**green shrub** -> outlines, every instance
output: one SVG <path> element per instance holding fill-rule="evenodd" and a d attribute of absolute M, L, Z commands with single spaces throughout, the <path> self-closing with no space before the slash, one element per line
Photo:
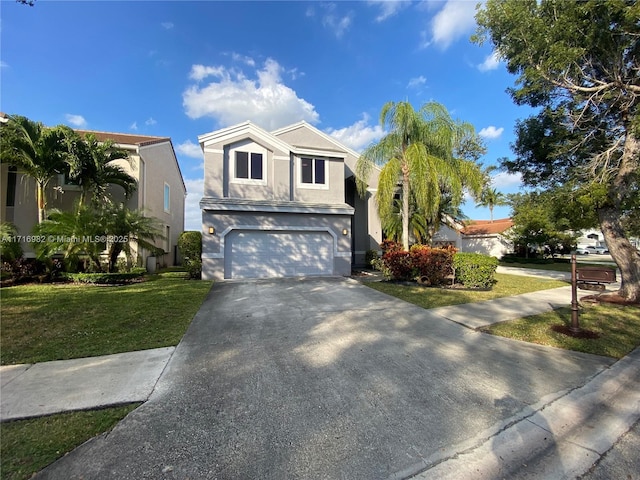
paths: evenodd
<path fill-rule="evenodd" d="M 366 251 L 365 256 L 365 263 L 367 267 L 375 268 L 376 261 L 378 260 L 379 256 L 377 251 L 372 249 Z"/>
<path fill-rule="evenodd" d="M 470 288 L 491 288 L 495 282 L 494 277 L 496 269 L 498 265 L 498 261 L 495 257 L 474 253 L 458 252 L 453 257 L 453 265 L 455 272 L 456 281 Z"/>
<path fill-rule="evenodd" d="M 101 285 L 114 284 L 125 284 L 130 283 L 141 278 L 147 270 L 135 267 L 131 272 L 119 273 L 65 273 L 61 275 L 61 277 L 76 283 L 97 284 Z"/>
<path fill-rule="evenodd" d="M 201 253 L 202 255 L 202 237 L 201 232 L 195 231 L 185 231 L 180 236 L 178 240 L 178 247 L 183 258 L 183 262 L 190 278 L 198 279 L 201 278 L 202 266 Z"/>
<path fill-rule="evenodd" d="M 18 232 L 16 228 L 12 223 L 6 222 L 0 222 L 0 258 L 2 262 L 11 262 L 19 259 L 22 257 L 23 251 L 19 241 L 18 240 Z"/>

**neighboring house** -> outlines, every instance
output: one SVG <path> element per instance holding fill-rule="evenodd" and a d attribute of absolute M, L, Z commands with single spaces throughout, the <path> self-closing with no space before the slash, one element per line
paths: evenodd
<path fill-rule="evenodd" d="M 366 199 L 356 193 L 355 167 L 359 154 L 303 121 L 269 133 L 249 121 L 197 137 L 205 157 L 204 196 L 201 201 L 203 245 L 203 279 L 288 277 L 318 275 L 350 275 L 352 264 L 364 264 L 365 252 L 370 249 L 378 250 L 382 234 L 374 199 L 378 171 L 372 175 Z"/>
<path fill-rule="evenodd" d="M 184 229 L 184 209 L 186 190 L 184 182 L 170 138 L 81 130 L 75 131 L 82 135 L 93 133 L 99 141 L 110 140 L 129 153 L 129 160 L 120 160 L 116 162 L 138 181 L 138 190 L 126 201 L 123 190 L 117 186 L 109 187 L 115 202 L 125 202 L 129 208 L 142 210 L 146 215 L 156 217 L 160 222 L 164 239 L 159 239 L 155 244 L 166 252 L 164 256 L 157 259 L 161 264 L 174 265 L 176 261 L 177 239 Z M 0 214 L 2 221 L 8 221 L 15 224 L 20 235 L 26 236 L 30 234 L 38 221 L 35 190 L 35 181 L 7 164 L 2 164 L 0 172 L 1 186 Z M 80 187 L 67 183 L 63 174 L 49 181 L 47 193 L 48 209 L 56 208 L 64 210 L 72 209 L 80 194 Z M 151 252 L 141 251 L 136 254 L 144 267 Z M 28 244 L 22 244 L 26 257 L 33 257 L 34 253 Z"/>
<path fill-rule="evenodd" d="M 583 248 L 588 246 L 601 247 L 608 248 L 605 242 L 603 233 L 597 229 L 589 229 L 575 232 L 581 234 L 576 240 L 577 246 Z"/>
<path fill-rule="evenodd" d="M 513 253 L 513 245 L 504 235 L 513 225 L 513 221 L 509 218 L 491 221 L 487 220 L 475 220 L 470 222 L 465 225 L 459 225 L 456 229 L 446 226 L 442 226 L 434 236 L 433 241 L 433 245 L 450 245 L 455 246 L 460 252 L 470 252 L 484 254 L 499 258 L 508 253 Z"/>

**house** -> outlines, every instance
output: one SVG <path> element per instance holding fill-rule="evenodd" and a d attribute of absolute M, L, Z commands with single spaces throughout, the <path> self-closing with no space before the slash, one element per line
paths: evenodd
<path fill-rule="evenodd" d="M 513 244 L 505 237 L 505 233 L 513 226 L 513 221 L 509 218 L 491 221 L 487 220 L 474 220 L 464 225 L 460 224 L 453 228 L 443 225 L 433 237 L 433 241 L 434 245 L 450 245 L 455 246 L 460 252 L 470 252 L 484 254 L 499 258 L 508 253 L 513 252 Z"/>
<path fill-rule="evenodd" d="M 366 198 L 362 198 L 356 193 L 355 166 L 359 155 L 336 140 L 305 122 L 300 122 L 269 133 L 250 121 L 198 136 L 205 160 L 204 196 L 201 201 L 203 245 L 203 278 L 210 279 L 258 278 L 327 275 L 350 275 L 352 264 L 364 264 L 366 250 L 379 248 L 382 232 L 374 200 L 377 183 L 377 170 L 371 177 Z"/>
<path fill-rule="evenodd" d="M 129 159 L 115 162 L 138 181 L 138 189 L 129 199 L 125 199 L 123 190 L 118 186 L 109 187 L 115 201 L 125 202 L 130 209 L 142 209 L 146 215 L 155 217 L 161 222 L 163 238 L 155 243 L 167 253 L 157 261 L 170 266 L 176 263 L 177 239 L 184 229 L 184 209 L 186 189 L 170 137 L 161 137 L 81 130 L 75 131 L 82 135 L 93 133 L 99 141 L 111 140 L 118 147 L 129 152 Z M 20 235 L 25 236 L 30 234 L 37 222 L 36 185 L 34 180 L 13 167 L 3 163 L 0 172 L 1 185 L 0 220 L 14 223 Z M 64 210 L 72 209 L 80 194 L 80 187 L 67 182 L 62 173 L 50 181 L 47 190 L 48 209 L 56 208 Z M 36 256 L 29 244 L 23 243 L 22 247 L 26 257 Z M 141 251 L 136 253 L 142 265 L 146 265 L 146 259 L 151 252 Z"/>

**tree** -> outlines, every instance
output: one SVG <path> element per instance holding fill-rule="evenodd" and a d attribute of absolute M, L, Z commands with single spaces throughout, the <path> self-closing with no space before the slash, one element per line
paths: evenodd
<path fill-rule="evenodd" d="M 44 239 L 34 244 L 34 248 L 38 254 L 38 258 L 48 258 L 57 253 L 62 253 L 69 269 L 74 270 L 81 258 L 87 256 L 90 260 L 92 269 L 98 272 L 102 272 L 101 255 L 106 247 L 106 238 L 107 230 L 103 219 L 100 214 L 93 209 L 78 203 L 74 211 L 62 211 L 56 208 L 50 211 L 48 217 L 34 228 L 34 237 Z"/>
<path fill-rule="evenodd" d="M 549 187 L 571 184 L 573 197 L 591 197 L 590 207 L 597 217 L 611 254 L 620 269 L 622 280 L 618 294 L 629 301 L 640 302 L 640 255 L 626 237 L 621 219 L 630 213 L 633 217 L 638 215 L 637 199 L 640 168 L 640 3 L 620 0 L 583 1 L 555 0 L 488 0 L 476 15 L 478 30 L 473 38 L 478 44 L 489 39 L 500 57 L 506 61 L 509 72 L 518 75 L 516 86 L 509 90 L 515 102 L 541 109 L 538 114 L 519 123 L 517 127 L 518 139 L 514 148 L 518 158 L 502 163 L 509 172 L 522 172 L 524 182 L 530 186 Z"/>
<path fill-rule="evenodd" d="M 443 106 L 435 102 L 426 103 L 417 113 L 409 102 L 389 102 L 383 106 L 380 116 L 380 123 L 389 133 L 362 153 L 356 165 L 358 191 L 361 196 L 366 195 L 367 181 L 374 165 L 383 165 L 379 177 L 376 199 L 379 215 L 382 220 L 392 218 L 396 195 L 400 184 L 402 232 L 403 248 L 408 249 L 412 197 L 415 201 L 415 211 L 421 212 L 427 220 L 439 219 L 440 204 L 445 190 L 459 205 L 465 187 L 478 195 L 482 185 L 482 175 L 477 164 L 468 158 L 484 148 L 469 123 L 454 121 Z"/>
<path fill-rule="evenodd" d="M 80 202 L 84 204 L 89 196 L 94 203 L 101 204 L 108 198 L 107 189 L 109 185 L 116 185 L 121 186 L 127 198 L 137 189 L 137 181 L 122 168 L 113 162 L 128 159 L 128 154 L 125 150 L 114 147 L 114 143 L 108 140 L 103 142 L 98 141 L 94 134 L 89 133 L 83 138 L 76 134 L 68 140 L 68 146 L 71 153 L 69 179 L 78 184 L 82 189 Z"/>
<path fill-rule="evenodd" d="M 506 196 L 500 192 L 490 186 L 486 186 L 482 191 L 480 195 L 480 200 L 475 206 L 482 207 L 488 207 L 490 211 L 490 218 L 492 224 L 493 222 L 493 210 L 495 206 L 503 206 L 508 204 Z"/>
<path fill-rule="evenodd" d="M 18 168 L 36 181 L 36 192 L 39 224 L 45 220 L 47 203 L 46 194 L 46 188 L 49 182 L 55 175 L 62 174 L 68 169 L 68 153 L 65 140 L 72 132 L 68 127 L 60 126 L 52 128 L 45 127 L 42 123 L 30 120 L 25 117 L 16 115 L 8 117 L 8 122 L 2 126 L 2 133 L 0 137 L 0 149 L 2 161 Z"/>
<path fill-rule="evenodd" d="M 103 215 L 104 223 L 109 236 L 108 249 L 108 272 L 115 272 L 118 257 L 123 251 L 130 259 L 132 255 L 132 243 L 136 243 L 138 247 L 153 251 L 157 249 L 153 242 L 157 239 L 163 238 L 161 234 L 161 229 L 159 221 L 153 217 L 148 217 L 138 210 L 130 210 L 124 205 L 120 205 L 108 204 Z"/>

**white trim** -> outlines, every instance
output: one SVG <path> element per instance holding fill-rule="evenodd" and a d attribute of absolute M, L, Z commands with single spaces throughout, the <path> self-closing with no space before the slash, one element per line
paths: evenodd
<path fill-rule="evenodd" d="M 239 211 L 262 212 L 291 213 L 325 214 L 348 215 L 353 215 L 355 212 L 354 208 L 347 204 L 324 204 L 306 203 L 291 201 L 265 201 L 246 199 L 235 199 L 203 197 L 199 204 L 201 210 L 208 211 Z"/>
<path fill-rule="evenodd" d="M 260 145 L 253 142 L 241 142 L 242 144 L 235 147 L 230 146 L 228 150 L 229 172 L 229 183 L 235 184 L 261 185 L 266 186 L 268 183 L 267 179 L 268 177 L 268 164 L 267 159 L 268 153 L 266 149 Z M 236 178 L 235 174 L 236 164 L 236 154 L 239 152 L 247 153 L 248 169 L 249 178 Z M 262 157 L 262 179 L 255 179 L 251 178 L 251 168 L 252 162 L 251 158 L 252 154 L 260 154 Z"/>
<path fill-rule="evenodd" d="M 303 157 L 295 156 L 296 169 L 296 184 L 297 188 L 302 189 L 325 190 L 329 190 L 329 164 L 330 160 L 325 157 L 318 157 L 314 156 L 310 157 Z M 314 182 L 310 183 L 302 183 L 302 158 L 308 158 L 313 161 L 312 171 L 312 175 Z M 320 184 L 315 182 L 315 160 L 324 160 L 324 169 L 325 183 Z"/>
<path fill-rule="evenodd" d="M 219 149 L 207 147 L 203 148 L 203 150 L 205 153 L 209 153 L 224 154 L 224 150 L 223 149 Z"/>
<path fill-rule="evenodd" d="M 303 147 L 292 147 L 292 152 L 297 155 L 302 156 L 325 157 L 339 159 L 344 161 L 344 151 L 336 150 L 328 150 L 318 149 Z"/>
<path fill-rule="evenodd" d="M 343 257 L 351 255 L 351 251 L 345 252 L 338 251 L 338 236 L 330 227 L 299 226 L 251 225 L 234 225 L 236 226 L 227 227 L 220 235 L 220 239 L 219 244 L 220 254 L 208 254 L 211 255 L 222 255 L 219 257 L 205 257 L 203 252 L 203 258 L 224 258 L 225 244 L 225 236 L 235 230 L 265 231 L 290 232 L 308 232 L 329 233 L 333 239 L 333 257 Z"/>
<path fill-rule="evenodd" d="M 275 160 L 290 161 L 290 156 L 276 155 L 274 153 L 273 158 Z"/>
<path fill-rule="evenodd" d="M 240 136 L 243 136 L 243 139 L 251 135 L 276 148 L 283 152 L 289 152 L 293 148 L 285 142 L 259 127 L 248 121 L 230 127 L 205 134 L 198 136 L 199 143 L 205 147 L 212 144 L 219 143 L 227 144 L 232 143 Z"/>

